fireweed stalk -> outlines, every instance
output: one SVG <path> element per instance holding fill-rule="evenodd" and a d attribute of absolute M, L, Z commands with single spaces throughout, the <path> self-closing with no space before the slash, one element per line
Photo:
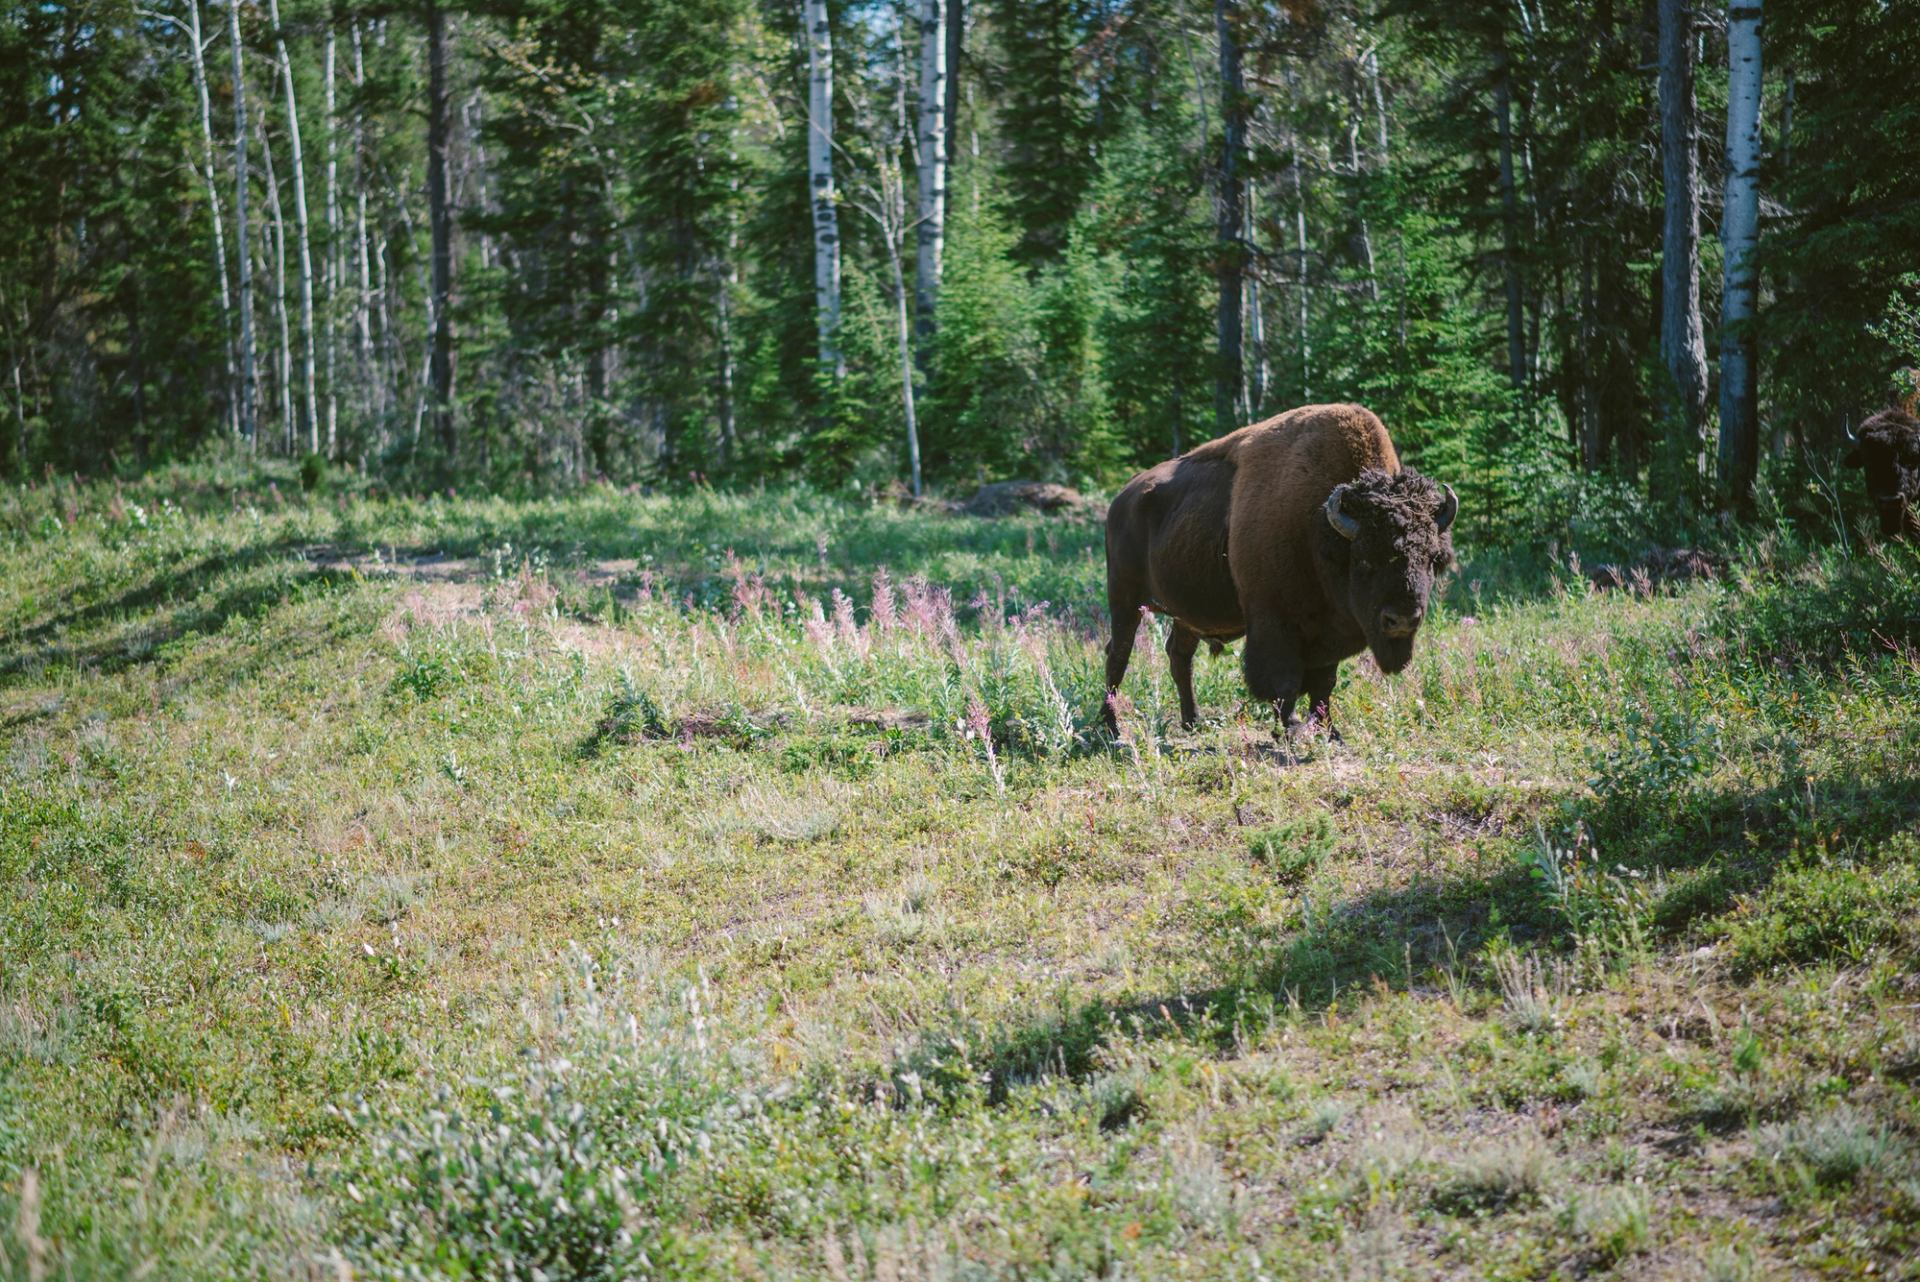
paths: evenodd
<path fill-rule="evenodd" d="M 965 720 L 965 732 L 967 737 L 976 739 L 981 745 L 998 794 L 1005 794 L 1004 774 L 993 745 L 988 709 L 980 696 L 976 693 L 969 697 Z"/>

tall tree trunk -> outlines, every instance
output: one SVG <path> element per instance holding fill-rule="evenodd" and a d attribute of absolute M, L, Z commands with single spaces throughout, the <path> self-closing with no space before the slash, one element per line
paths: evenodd
<path fill-rule="evenodd" d="M 1594 248 L 1590 239 L 1583 244 L 1580 271 L 1578 353 L 1579 370 L 1578 407 L 1578 427 L 1581 467 L 1588 472 L 1597 471 L 1601 465 L 1603 445 L 1597 383 L 1600 365 L 1597 352 Z"/>
<path fill-rule="evenodd" d="M 1303 149 L 1298 121 L 1298 88 L 1295 74 L 1290 65 L 1284 74 L 1289 96 L 1288 121 L 1288 137 L 1292 158 L 1290 177 L 1294 203 L 1297 318 L 1301 392 L 1301 404 L 1312 403 L 1312 385 L 1311 301 L 1308 269 L 1310 251 L 1306 221 Z"/>
<path fill-rule="evenodd" d="M 353 131 L 355 202 L 355 262 L 357 282 L 354 305 L 354 324 L 356 344 L 356 366 L 363 412 L 381 422 L 379 446 L 384 446 L 384 418 L 386 408 L 382 391 L 384 383 L 377 372 L 373 328 L 373 261 L 368 214 L 369 181 L 364 110 L 356 106 Z M 356 19 L 351 28 L 356 97 L 364 97 L 366 81 L 361 23 Z"/>
<path fill-rule="evenodd" d="M 375 356 L 377 369 L 376 385 L 382 409 L 382 425 L 379 432 L 379 447 L 383 453 L 390 441 L 388 422 L 397 423 L 404 408 L 404 357 L 397 334 L 399 320 L 395 313 L 391 245 L 388 229 L 383 227 L 374 248 L 375 281 L 373 318 L 376 328 Z M 414 435 L 417 441 L 418 425 L 416 421 Z"/>
<path fill-rule="evenodd" d="M 243 48 L 239 21 L 238 0 L 228 0 L 229 28 L 233 74 L 235 182 L 235 204 L 240 340 L 239 360 L 240 372 L 237 417 L 240 433 L 251 448 L 257 446 L 255 405 L 258 376 L 255 342 L 247 196 L 248 177 L 247 148 L 249 125 L 245 96 Z"/>
<path fill-rule="evenodd" d="M 1300 163 L 1297 158 L 1294 167 L 1298 316 L 1302 395 L 1302 403 L 1312 403 L 1312 347 L 1310 327 L 1311 313 L 1311 300 L 1308 270 L 1310 253 L 1305 212 L 1303 182 Z"/>
<path fill-rule="evenodd" d="M 889 258 L 893 274 L 897 304 L 897 333 L 899 349 L 903 404 L 910 470 L 911 494 L 918 499 L 923 494 L 920 445 L 917 424 L 906 286 L 902 261 L 902 249 L 897 238 L 889 235 Z"/>
<path fill-rule="evenodd" d="M 1363 61 L 1363 70 L 1375 112 L 1377 163 L 1383 168 L 1389 163 L 1389 122 L 1379 65 L 1377 48 L 1368 51 Z"/>
<path fill-rule="evenodd" d="M 11 458 L 3 460 L 6 465 L 0 474 L 20 480 L 25 478 L 27 465 L 27 441 L 28 433 L 26 404 L 20 356 L 16 350 L 10 362 L 15 428 L 13 448 Z"/>
<path fill-rule="evenodd" d="M 211 121 L 210 97 L 204 57 L 205 45 L 203 38 L 198 0 L 189 0 L 189 21 L 188 34 L 192 57 L 192 67 L 199 109 L 202 145 L 201 168 L 208 199 L 218 280 L 226 383 L 227 412 L 230 430 L 238 431 L 238 391 L 234 347 L 232 293 L 227 264 L 224 230 L 215 164 L 215 149 Z"/>
<path fill-rule="evenodd" d="M 432 238 L 430 227 L 424 249 L 419 228 L 412 216 L 406 193 L 390 175 L 385 195 L 388 206 L 398 215 L 411 260 L 415 264 L 420 295 L 429 301 L 428 326 L 423 334 L 422 361 L 416 373 L 408 363 L 400 334 L 401 300 L 391 281 L 398 264 L 389 264 L 390 245 L 383 240 L 380 292 L 383 303 L 383 329 L 396 397 L 410 382 L 413 396 L 411 440 L 415 454 L 433 408 L 432 366 L 438 329 L 432 308 L 434 300 Z"/>
<path fill-rule="evenodd" d="M 1520 270 L 1518 197 L 1514 173 L 1512 127 L 1510 60 L 1502 36 L 1502 44 L 1496 53 L 1493 89 L 1499 145 L 1499 181 L 1502 211 L 1503 242 L 1502 263 L 1505 289 L 1509 379 L 1515 390 L 1524 390 L 1528 384 L 1527 376 L 1523 294 Z"/>
<path fill-rule="evenodd" d="M 471 207 L 483 213 L 492 213 L 494 209 L 489 189 L 490 163 L 483 139 L 484 121 L 484 101 L 480 90 L 476 89 L 462 103 L 463 162 L 475 179 Z M 477 236 L 480 262 L 483 269 L 491 270 L 496 264 L 497 246 L 492 231 L 483 231 Z M 464 182 L 459 189 L 465 191 Z"/>
<path fill-rule="evenodd" d="M 338 303 L 343 269 L 338 177 L 336 72 L 337 66 L 337 35 L 330 14 L 325 38 L 324 57 L 325 145 L 327 240 L 325 262 L 326 321 L 325 358 L 326 404 L 325 450 L 329 459 L 338 458 L 338 429 L 337 363 L 339 331 Z"/>
<path fill-rule="evenodd" d="M 946 116 L 949 93 L 947 55 L 949 34 L 944 16 L 948 0 L 922 0 L 921 35 L 917 252 L 915 288 L 916 319 L 923 367 L 930 356 L 942 267 L 946 197 L 948 126 Z"/>
<path fill-rule="evenodd" d="M 1218 280 L 1215 415 L 1217 433 L 1224 434 L 1237 426 L 1244 399 L 1244 365 L 1242 321 L 1245 246 L 1242 239 L 1246 215 L 1241 165 L 1244 148 L 1247 110 L 1239 42 L 1229 0 L 1215 0 L 1215 21 L 1218 46 L 1223 143 L 1218 175 L 1216 252 Z"/>
<path fill-rule="evenodd" d="M 1793 172 L 1793 126 L 1796 97 L 1796 78 L 1794 68 L 1790 65 L 1784 69 L 1779 141 L 1778 173 L 1783 184 Z M 1784 457 L 1791 447 L 1794 439 L 1784 416 L 1776 416 L 1771 435 L 1770 447 L 1774 457 Z M 1790 273 L 1785 281 L 1788 293 L 1799 294 L 1797 275 Z"/>
<path fill-rule="evenodd" d="M 586 344 L 585 390 L 588 449 L 594 471 L 605 477 L 614 476 L 615 464 L 608 411 L 609 385 L 607 317 L 612 261 L 602 236 L 607 214 L 597 209 L 590 214 L 591 223 L 584 231 L 577 229 L 571 238 L 585 241 L 585 297 L 579 301 L 577 314 Z M 567 207 L 576 208 L 577 201 L 568 198 Z"/>
<path fill-rule="evenodd" d="M 1665 196 L 1662 266 L 1661 354 L 1678 401 L 1674 405 L 1688 452 L 1698 452 L 1707 399 L 1705 342 L 1699 303 L 1699 205 L 1690 11 L 1687 0 L 1658 0 L 1659 92 Z"/>
<path fill-rule="evenodd" d="M 317 452 L 320 446 L 320 428 L 317 391 L 314 309 L 314 279 L 301 132 L 291 63 L 279 17 L 277 0 L 269 0 L 269 17 L 274 27 L 276 48 L 285 91 L 295 219 L 299 255 L 302 350 L 303 354 L 302 382 L 309 452 Z"/>
<path fill-rule="evenodd" d="M 943 110 L 945 130 L 945 153 L 950 165 L 959 154 L 959 113 L 964 54 L 967 0 L 945 0 L 946 48 L 945 54 L 946 74 L 945 100 Z"/>
<path fill-rule="evenodd" d="M 448 186 L 448 155 L 451 120 L 451 101 L 447 81 L 448 44 L 447 15 L 439 0 L 428 0 L 427 19 L 429 74 L 427 179 L 431 244 L 431 336 L 429 360 L 429 385 L 434 432 L 449 471 L 457 458 L 453 405 L 454 360 L 452 332 L 452 215 Z"/>
<path fill-rule="evenodd" d="M 838 377 L 844 374 L 844 362 L 838 348 L 841 301 L 841 252 L 832 158 L 834 134 L 831 31 L 826 0 L 803 0 L 809 70 L 808 155 L 814 244 L 816 311 L 820 362 Z"/>
<path fill-rule="evenodd" d="M 1722 483 L 1736 504 L 1748 502 L 1757 469 L 1759 447 L 1754 340 L 1751 331 L 1756 299 L 1757 275 L 1753 257 L 1758 231 L 1758 185 L 1761 150 L 1760 108 L 1762 93 L 1762 0 L 1734 0 L 1728 11 L 1729 92 L 1726 143 L 1726 171 L 1722 233 L 1724 252 L 1723 306 L 1721 320 L 1719 459 Z"/>
<path fill-rule="evenodd" d="M 1259 272 L 1251 272 L 1246 277 L 1247 340 L 1250 348 L 1251 366 L 1246 417 L 1248 421 L 1258 420 L 1267 402 L 1270 380 L 1270 366 Z M 1246 243 L 1253 243 L 1256 219 L 1255 206 L 1257 185 L 1247 190 L 1245 231 Z"/>
<path fill-rule="evenodd" d="M 1377 49 L 1368 52 L 1364 61 L 1364 70 L 1375 113 L 1377 164 L 1383 171 L 1391 164 L 1389 122 Z M 1407 346 L 1406 275 L 1405 237 L 1397 234 L 1393 237 L 1399 287 L 1396 297 L 1398 351 L 1404 355 Z"/>
<path fill-rule="evenodd" d="M 1363 209 L 1357 214 L 1359 244 L 1371 300 L 1377 303 L 1381 298 L 1369 221 Z M 1360 126 L 1358 101 L 1350 104 L 1351 115 L 1348 123 L 1347 138 L 1350 171 L 1357 185 L 1364 174 L 1358 141 Z"/>
<path fill-rule="evenodd" d="M 717 384 L 717 412 L 720 441 L 719 462 L 723 468 L 731 466 L 736 460 L 737 451 L 734 400 L 735 365 L 736 361 L 732 328 L 732 293 L 737 283 L 737 270 L 734 264 L 736 238 L 730 230 L 728 241 L 728 259 L 719 275 L 716 293 L 719 344 Z"/>
<path fill-rule="evenodd" d="M 286 228 L 270 137 L 266 122 L 266 107 L 263 102 L 261 111 L 260 138 L 268 197 L 269 225 L 274 257 L 274 315 L 279 334 L 277 382 L 282 414 L 282 452 L 290 456 L 294 451 L 297 427 L 293 396 L 293 352 L 287 296 L 287 257 Z"/>

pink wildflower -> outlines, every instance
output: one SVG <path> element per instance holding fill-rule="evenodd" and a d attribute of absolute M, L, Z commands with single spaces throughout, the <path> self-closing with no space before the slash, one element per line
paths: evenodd
<path fill-rule="evenodd" d="M 884 633 L 892 630 L 897 624 L 897 614 L 895 597 L 888 571 L 884 566 L 877 570 L 873 578 L 872 618 L 876 630 Z"/>

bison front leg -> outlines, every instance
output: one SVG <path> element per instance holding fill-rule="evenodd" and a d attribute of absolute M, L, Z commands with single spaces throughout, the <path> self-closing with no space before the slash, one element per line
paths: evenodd
<path fill-rule="evenodd" d="M 1305 675 L 1305 690 L 1308 701 L 1308 720 L 1320 720 L 1325 725 L 1329 738 L 1336 742 L 1340 741 L 1340 737 L 1331 720 L 1330 699 L 1336 684 L 1339 664 L 1337 662 L 1308 670 Z"/>
<path fill-rule="evenodd" d="M 1117 737 L 1119 733 L 1116 710 L 1116 694 L 1127 670 L 1139 625 L 1142 602 L 1110 586 L 1111 637 L 1107 647 L 1105 674 L 1106 693 L 1102 710 L 1102 719 L 1107 732 Z"/>
<path fill-rule="evenodd" d="M 1301 691 L 1304 673 L 1297 644 L 1283 627 L 1252 624 L 1249 628 L 1243 652 L 1243 667 L 1248 689 L 1253 698 L 1274 706 L 1283 742 L 1286 728 L 1292 724 L 1294 706 Z"/>
<path fill-rule="evenodd" d="M 1197 707 L 1193 691 L 1193 660 L 1200 640 L 1199 636 L 1185 625 L 1176 620 L 1170 630 L 1167 641 L 1167 651 L 1171 671 L 1178 694 L 1183 728 L 1192 728 L 1197 718 Z"/>

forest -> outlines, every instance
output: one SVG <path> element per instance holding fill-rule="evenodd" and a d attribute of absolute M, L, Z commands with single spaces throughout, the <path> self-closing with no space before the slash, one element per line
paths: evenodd
<path fill-rule="evenodd" d="M 1721 9 L 1674 0 L 1415 4 L 1391 0 L 899 0 L 493 0 L 453 2 L 86 0 L 11 6 L 1 23 L 0 333 L 6 403 L 0 475 L 125 473 L 211 447 L 349 468 L 385 486 L 546 493 L 594 481 L 668 489 L 796 481 L 862 492 L 956 492 L 1013 475 L 1107 487 L 1138 467 L 1295 404 L 1355 399 L 1379 412 L 1412 462 L 1459 485 L 1473 538 L 1525 542 L 1587 520 L 1691 526 L 1728 512 L 1834 526 L 1833 456 L 1851 425 L 1920 388 L 1920 160 L 1915 159 L 1920 10 L 1909 0 L 1787 0 Z"/>

